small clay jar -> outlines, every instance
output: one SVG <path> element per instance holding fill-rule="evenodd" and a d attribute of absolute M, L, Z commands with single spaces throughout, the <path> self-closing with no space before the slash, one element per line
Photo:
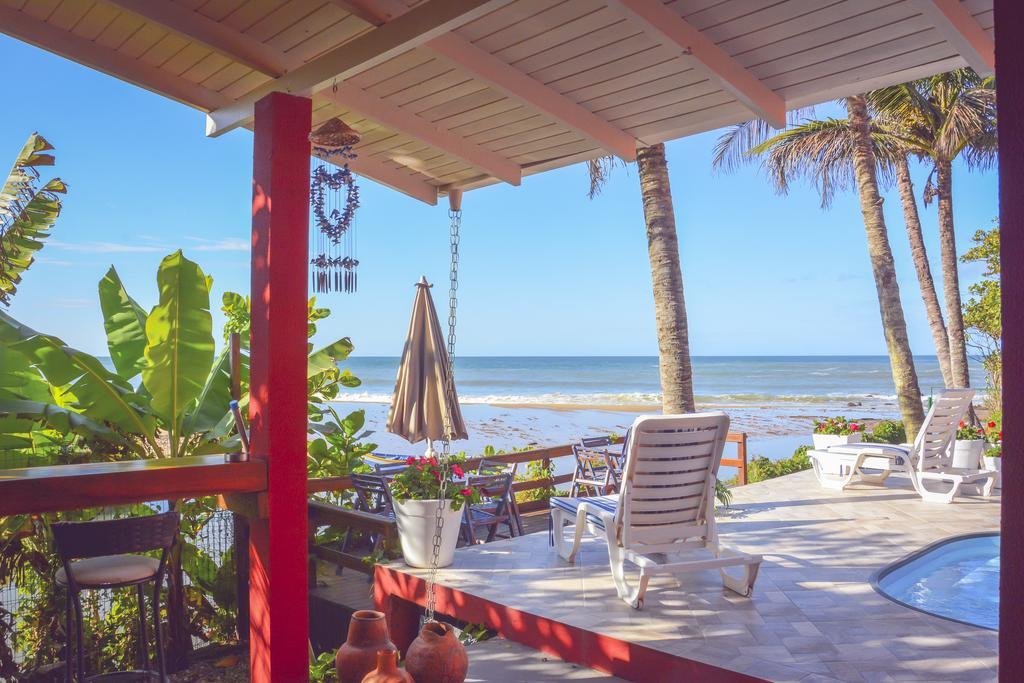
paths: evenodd
<path fill-rule="evenodd" d="M 370 610 L 355 611 L 350 620 L 346 642 L 338 649 L 335 662 L 339 683 L 360 683 L 367 674 L 373 670 L 377 663 L 379 650 L 397 652 L 396 646 L 389 640 L 385 616 L 382 612 Z"/>
<path fill-rule="evenodd" d="M 405 671 L 398 668 L 397 665 L 398 653 L 390 650 L 379 650 L 377 658 L 377 668 L 368 674 L 363 678 L 362 683 L 414 683 L 412 676 Z"/>
<path fill-rule="evenodd" d="M 464 683 L 468 668 L 468 658 L 464 647 L 458 640 L 451 626 L 438 622 L 428 622 L 423 627 L 419 635 L 410 646 L 407 652 L 405 668 L 417 683 Z"/>

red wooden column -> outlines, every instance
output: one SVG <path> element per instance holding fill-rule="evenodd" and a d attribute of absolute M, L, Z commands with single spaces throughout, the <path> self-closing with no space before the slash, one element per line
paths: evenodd
<path fill-rule="evenodd" d="M 1020 190 L 1024 187 L 1024 40 L 1024 4 L 1017 0 L 995 0 L 997 78 L 998 90 L 999 182 L 1002 279 L 1003 384 L 1003 409 L 1008 418 L 1004 431 L 1004 449 L 1007 454 L 1002 463 L 1002 521 L 999 650 L 999 675 L 1001 681 L 1024 681 L 1024 614 L 1019 607 L 1024 591 L 1024 506 L 1020 503 L 1024 492 L 1024 354 L 1024 199 Z"/>
<path fill-rule="evenodd" d="M 251 680 L 259 683 L 307 681 L 308 677 L 308 632 L 306 459 L 307 391 L 307 316 L 309 179 L 311 100 L 274 92 L 256 103 L 254 132 L 251 293 L 252 298 L 250 419 L 252 456 L 267 460 L 267 494 L 266 517 L 251 520 L 250 545 L 250 644 Z"/>

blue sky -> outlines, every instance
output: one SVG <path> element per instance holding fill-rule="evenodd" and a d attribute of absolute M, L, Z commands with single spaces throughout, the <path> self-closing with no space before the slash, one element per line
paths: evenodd
<path fill-rule="evenodd" d="M 132 294 L 145 308 L 155 303 L 155 268 L 163 256 L 179 247 L 214 277 L 214 309 L 224 290 L 247 291 L 252 135 L 245 130 L 208 140 L 202 113 L 0 35 L 0 63 L 20 65 L 11 73 L 6 106 L 0 110 L 0 163 L 13 157 L 31 132 L 39 131 L 56 146 L 56 173 L 71 186 L 55 234 L 20 287 L 9 312 L 23 322 L 92 353 L 106 354 L 95 284 L 113 263 Z M 786 197 L 777 197 L 754 165 L 728 176 L 711 172 L 710 159 L 716 131 L 667 144 L 685 284 L 692 352 L 697 355 L 884 354 L 885 348 L 856 195 L 841 195 L 830 210 L 823 211 L 812 188 L 799 187 Z M 502 185 L 471 191 L 464 199 L 458 350 L 463 355 L 655 355 L 657 348 L 642 209 L 635 166 L 617 168 L 601 197 L 588 201 L 586 166 L 579 165 L 523 179 L 521 187 Z M 421 274 L 435 282 L 438 305 L 446 300 L 448 233 L 446 205 L 430 207 L 363 178 L 357 224 L 360 266 L 359 293 L 325 295 L 319 301 L 334 312 L 320 327 L 321 340 L 351 336 L 360 355 L 399 355 L 416 282 Z M 885 206 L 913 348 L 919 354 L 933 353 L 895 191 L 888 191 Z M 955 215 L 961 252 L 976 229 L 988 227 L 997 213 L 996 172 L 971 173 L 959 166 L 955 173 Z M 921 211 L 935 274 L 939 272 L 935 205 Z M 962 267 L 963 287 L 980 275 L 978 266 Z M 917 166 L 913 176 L 919 191 L 929 170 Z M 817 109 L 820 116 L 837 111 L 829 105 Z"/>

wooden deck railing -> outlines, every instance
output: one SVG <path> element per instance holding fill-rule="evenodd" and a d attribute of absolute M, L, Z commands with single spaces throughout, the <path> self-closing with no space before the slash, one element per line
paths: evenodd
<path fill-rule="evenodd" d="M 545 469 L 549 469 L 553 460 L 572 456 L 572 444 L 564 444 L 555 446 L 467 459 L 467 469 L 475 469 L 481 460 L 506 463 L 524 463 L 540 461 Z M 740 432 L 730 432 L 727 437 L 727 444 L 735 444 L 735 457 L 723 457 L 721 465 L 738 468 L 737 480 L 740 485 L 747 484 L 747 434 Z M 519 492 L 551 487 L 571 482 L 572 478 L 571 472 L 550 477 L 516 481 L 513 485 L 513 491 Z M 347 477 L 333 477 L 308 480 L 307 492 L 312 493 L 334 491 L 343 491 L 351 488 L 351 480 Z M 526 511 L 547 506 L 543 501 L 531 501 L 520 506 L 521 511 Z M 621 444 L 621 437 L 612 442 Z M 535 506 L 530 503 L 540 503 Z"/>

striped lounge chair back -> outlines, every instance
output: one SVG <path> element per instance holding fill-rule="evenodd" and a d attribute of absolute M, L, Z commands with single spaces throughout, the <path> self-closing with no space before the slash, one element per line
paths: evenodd
<path fill-rule="evenodd" d="M 968 412 L 975 392 L 971 389 L 946 389 L 934 401 L 914 442 L 913 452 L 917 459 L 916 467 L 920 471 L 949 467 L 952 463 L 952 449 L 959 423 Z"/>
<path fill-rule="evenodd" d="M 705 540 L 709 535 L 708 516 L 713 515 L 715 482 L 729 427 L 729 417 L 722 411 L 681 415 L 641 416 L 633 423 L 626 449 L 626 467 L 620 500 L 616 513 L 616 522 L 623 548 L 672 544 L 690 539 Z"/>

